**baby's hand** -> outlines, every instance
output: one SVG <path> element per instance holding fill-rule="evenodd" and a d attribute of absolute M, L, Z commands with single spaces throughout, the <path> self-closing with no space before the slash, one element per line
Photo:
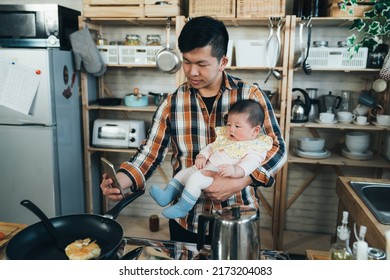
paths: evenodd
<path fill-rule="evenodd" d="M 225 177 L 233 177 L 235 174 L 235 169 L 234 165 L 228 164 L 223 164 L 218 167 L 218 168 L 220 176 Z"/>
<path fill-rule="evenodd" d="M 195 165 L 197 168 L 199 170 L 204 168 L 206 164 L 207 160 L 206 158 L 202 156 L 197 156 L 199 157 L 196 157 L 195 161 Z"/>

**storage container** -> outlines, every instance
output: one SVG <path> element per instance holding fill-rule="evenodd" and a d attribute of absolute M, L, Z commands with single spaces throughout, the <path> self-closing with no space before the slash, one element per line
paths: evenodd
<path fill-rule="evenodd" d="M 237 18 L 243 18 L 247 17 L 251 18 L 272 16 L 275 17 L 281 17 L 285 16 L 285 12 L 286 0 L 237 0 Z"/>
<path fill-rule="evenodd" d="M 243 67 L 267 67 L 266 52 L 266 40 L 235 40 L 235 44 L 236 66 Z"/>
<path fill-rule="evenodd" d="M 236 15 L 236 0 L 211 0 L 213 1 L 207 0 L 189 0 L 189 17 L 207 16 L 211 16 L 221 18 L 234 18 Z"/>
<path fill-rule="evenodd" d="M 83 16 L 86 17 L 116 18 L 135 17 L 145 17 L 144 0 L 117 0 L 113 1 L 105 0 L 83 0 Z"/>
<path fill-rule="evenodd" d="M 309 56 L 308 57 L 307 62 L 311 67 L 313 69 L 323 68 L 344 69 L 351 69 L 355 68 L 360 69 L 366 68 L 367 60 L 368 48 L 361 47 L 358 52 L 351 57 L 351 55 L 348 51 L 348 48 L 310 48 Z"/>
<path fill-rule="evenodd" d="M 102 58 L 105 64 L 119 64 L 118 46 L 116 45 L 98 45 L 97 47 Z"/>
<path fill-rule="evenodd" d="M 163 1 L 149 0 L 145 0 L 145 17 L 172 17 L 180 15 L 186 15 L 186 11 L 187 9 L 185 5 L 187 3 L 183 0 L 169 0 Z"/>
<path fill-rule="evenodd" d="M 162 46 L 118 46 L 119 50 L 119 64 L 122 65 L 128 65 L 135 64 L 139 65 L 146 64 L 156 64 L 156 56 L 159 51 L 164 47 Z"/>

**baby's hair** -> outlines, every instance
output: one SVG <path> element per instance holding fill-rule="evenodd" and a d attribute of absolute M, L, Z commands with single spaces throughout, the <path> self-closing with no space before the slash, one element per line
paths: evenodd
<path fill-rule="evenodd" d="M 236 102 L 230 107 L 229 112 L 228 114 L 247 113 L 248 115 L 248 122 L 254 127 L 258 125 L 262 126 L 263 125 L 264 117 L 264 111 L 262 107 L 257 101 L 251 99 L 248 99 L 244 100 L 240 100 Z"/>

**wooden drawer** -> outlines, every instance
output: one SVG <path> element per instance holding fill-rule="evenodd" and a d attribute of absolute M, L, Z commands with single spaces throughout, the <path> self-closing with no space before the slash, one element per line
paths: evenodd
<path fill-rule="evenodd" d="M 101 0 L 83 0 L 83 16 L 88 17 L 111 18 L 139 17 L 145 17 L 144 4 L 144 0 L 117 0 L 113 1 Z"/>
<path fill-rule="evenodd" d="M 156 1 L 154 0 L 145 0 L 145 17 L 172 17 L 180 15 L 186 15 L 187 13 L 186 11 L 187 9 L 185 5 L 185 1 L 183 0 L 173 0 L 163 1 L 167 3 L 163 5 L 155 5 Z"/>

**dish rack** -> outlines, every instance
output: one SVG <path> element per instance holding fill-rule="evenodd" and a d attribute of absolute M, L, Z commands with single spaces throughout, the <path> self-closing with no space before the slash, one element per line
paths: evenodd
<path fill-rule="evenodd" d="M 116 45 L 97 45 L 97 47 L 102 58 L 105 64 L 117 64 L 119 63 L 118 46 Z"/>
<path fill-rule="evenodd" d="M 361 69 L 366 68 L 368 52 L 368 48 L 362 47 L 359 50 L 357 54 L 351 54 L 348 50 L 348 48 L 327 48 L 320 47 L 316 48 L 311 48 L 309 52 L 308 60 L 307 61 L 313 69 L 320 68 L 330 68 L 334 69 L 338 68 L 343 69 Z"/>
<path fill-rule="evenodd" d="M 145 64 L 155 64 L 156 62 L 156 56 L 159 51 L 164 47 L 162 46 L 119 46 L 119 64 L 122 65 L 136 64 L 140 65 Z"/>

